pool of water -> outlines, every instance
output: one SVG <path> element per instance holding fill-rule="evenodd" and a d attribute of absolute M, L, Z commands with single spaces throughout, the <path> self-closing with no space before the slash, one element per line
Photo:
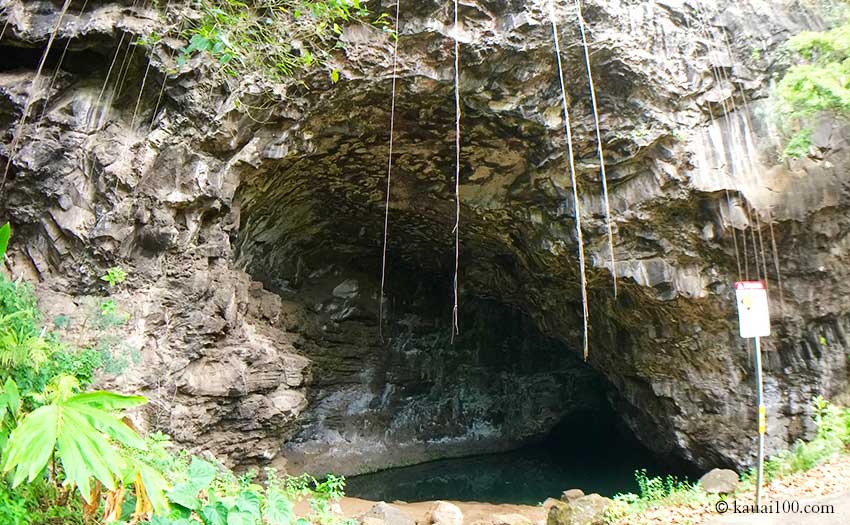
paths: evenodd
<path fill-rule="evenodd" d="M 614 422 L 579 418 L 563 424 L 546 441 L 511 452 L 437 461 L 348 478 L 346 485 L 346 495 L 372 500 L 417 502 L 442 499 L 496 503 L 537 504 L 549 497 L 558 497 L 565 489 L 580 488 L 587 493 L 595 492 L 607 496 L 623 492 L 638 492 L 634 471 L 646 468 L 650 476 L 671 474 L 684 478 L 697 473 L 662 463 Z"/>

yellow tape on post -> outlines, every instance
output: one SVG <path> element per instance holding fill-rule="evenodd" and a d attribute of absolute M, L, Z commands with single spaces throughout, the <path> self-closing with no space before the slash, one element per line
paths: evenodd
<path fill-rule="evenodd" d="M 759 429 L 758 427 L 759 434 L 764 435 L 766 431 L 766 409 L 764 405 L 760 405 L 758 410 L 759 412 Z"/>

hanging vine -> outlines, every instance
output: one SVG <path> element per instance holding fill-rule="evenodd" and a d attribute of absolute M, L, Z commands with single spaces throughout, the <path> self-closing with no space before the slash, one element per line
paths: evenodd
<path fill-rule="evenodd" d="M 455 191 L 456 220 L 453 232 L 455 236 L 455 262 L 453 288 L 454 296 L 454 302 L 452 314 L 452 343 L 459 332 L 459 266 L 460 234 L 459 236 L 461 203 L 460 196 L 460 149 L 461 145 L 460 132 L 461 108 L 459 87 L 460 83 L 459 72 L 460 62 L 459 55 L 460 51 L 458 29 L 458 0 L 454 0 L 454 23 L 453 27 L 454 45 L 454 79 L 455 109 L 456 113 L 455 124 L 455 148 L 456 152 Z"/>
<path fill-rule="evenodd" d="M 15 130 L 12 144 L 9 150 L 7 160 L 0 185 L 0 192 L 4 189 L 9 170 L 16 154 L 33 101 L 40 91 L 40 82 L 43 69 L 50 51 L 70 5 L 72 0 L 65 0 L 54 28 L 51 33 L 40 60 L 34 77 L 30 87 L 30 91 L 23 109 L 22 115 Z"/>
<path fill-rule="evenodd" d="M 381 276 L 379 300 L 379 336 L 383 341 L 383 321 L 384 295 L 386 274 L 387 250 L 390 196 L 393 161 L 394 129 L 396 102 L 397 62 L 399 37 L 400 0 L 397 0 L 396 5 L 392 67 L 391 102 L 387 168 L 385 206 L 383 230 L 383 242 Z"/>
<path fill-rule="evenodd" d="M 589 49 L 580 0 L 575 0 L 575 3 L 584 53 L 585 64 L 594 119 L 598 158 L 600 163 L 600 172 L 605 210 L 606 222 L 614 296 L 617 297 L 618 293 L 616 261 L 613 236 L 612 219 L 605 162 L 601 137 L 599 113 L 590 59 Z"/>
<path fill-rule="evenodd" d="M 36 122 L 36 129 L 44 117 L 48 110 L 48 103 L 61 67 L 67 55 L 72 39 L 69 38 L 64 47 L 61 55 L 52 75 L 50 83 L 47 88 L 45 98 L 42 104 L 42 110 Z M 88 0 L 84 0 L 80 10 L 77 16 L 82 17 L 88 5 Z"/>
<path fill-rule="evenodd" d="M 567 145 L 569 172 L 572 188 L 578 249 L 582 306 L 583 334 L 583 357 L 586 362 L 589 352 L 589 320 L 585 256 L 581 220 L 581 207 L 578 192 L 578 186 L 574 156 L 570 117 L 566 92 L 559 36 L 557 26 L 553 0 L 549 0 L 549 12 L 555 49 L 564 121 L 564 127 Z"/>

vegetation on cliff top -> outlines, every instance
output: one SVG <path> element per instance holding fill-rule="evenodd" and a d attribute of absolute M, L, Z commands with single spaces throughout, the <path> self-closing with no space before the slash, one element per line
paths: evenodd
<path fill-rule="evenodd" d="M 850 116 L 850 21 L 831 30 L 819 32 L 806 31 L 791 38 L 787 44 L 787 49 L 801 61 L 789 68 L 777 86 L 776 91 L 780 104 L 781 125 L 791 136 L 783 153 L 783 157 L 800 158 L 808 154 L 812 145 L 812 131 L 809 126 L 813 117 L 825 113 L 846 117 Z"/>
<path fill-rule="evenodd" d="M 366 20 L 370 13 L 363 0 L 229 0 L 223 1 L 199 0 L 189 12 L 185 6 L 174 6 L 178 21 L 174 31 L 175 35 L 188 42 L 177 58 L 177 66 L 181 67 L 194 56 L 204 54 L 212 57 L 219 66 L 217 70 L 221 80 L 242 79 L 246 74 L 257 73 L 272 81 L 281 81 L 316 68 L 326 68 L 333 83 L 340 79 L 340 71 L 327 65 L 333 52 L 344 47 L 341 37 L 344 25 L 359 20 Z M 389 17 L 385 13 L 371 23 L 389 31 Z M 154 46 L 161 40 L 159 35 L 153 34 L 139 41 L 143 45 Z"/>

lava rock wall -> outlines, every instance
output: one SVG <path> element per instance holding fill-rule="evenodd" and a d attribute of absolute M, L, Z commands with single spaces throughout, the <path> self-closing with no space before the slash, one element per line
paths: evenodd
<path fill-rule="evenodd" d="M 346 26 L 334 64 L 343 79 L 334 86 L 321 71 L 279 86 L 248 76 L 234 94 L 215 84 L 212 64 L 201 55 L 171 74 L 179 41 L 167 38 L 149 54 L 128 44 L 174 20 L 173 16 L 125 2 L 95 2 L 85 11 L 66 14 L 37 90 L 32 87 L 41 54 L 60 15 L 57 3 L 4 0 L 0 46 L 0 121 L 5 159 L 14 152 L 0 210 L 16 229 L 5 271 L 37 282 L 46 311 L 72 317 L 67 336 L 86 342 L 100 338 L 85 321 L 106 290 L 97 277 L 114 264 L 130 269 L 132 279 L 115 296 L 135 321 L 113 329 L 138 356 L 122 374 L 103 376 L 102 384 L 142 392 L 152 400 L 142 420 L 192 448 L 212 450 L 239 465 L 263 464 L 356 472 L 450 455 L 507 448 L 541 436 L 572 411 L 610 402 L 640 439 L 659 454 L 672 454 L 702 466 L 751 464 L 756 420 L 751 353 L 738 336 L 730 284 L 741 277 L 768 277 L 775 333 L 765 344 L 768 453 L 812 431 L 808 405 L 812 396 L 846 393 L 848 382 L 848 132 L 840 122 L 825 120 L 814 135 L 817 156 L 780 164 L 767 96 L 770 77 L 785 67 L 776 50 L 793 33 L 825 23 L 811 11 L 760 1 L 706 3 L 671 0 L 585 1 L 615 231 L 614 264 L 608 249 L 592 113 L 575 12 L 570 1 L 557 3 L 573 126 L 589 272 L 591 371 L 579 360 L 581 312 L 575 232 L 558 83 L 546 1 L 469 1 L 461 9 L 461 291 L 466 319 L 456 348 L 447 341 L 454 259 L 454 124 L 451 14 L 444 2 L 418 2 L 402 14 L 384 334 L 379 333 L 377 315 L 390 100 L 391 40 L 373 27 Z M 520 340 L 497 328 L 486 338 L 486 322 L 515 326 Z M 29 115 L 14 149 L 14 133 L 24 111 Z M 244 110 L 253 102 L 266 109 L 261 119 Z M 619 297 L 612 294 L 612 269 L 620 281 Z"/>

